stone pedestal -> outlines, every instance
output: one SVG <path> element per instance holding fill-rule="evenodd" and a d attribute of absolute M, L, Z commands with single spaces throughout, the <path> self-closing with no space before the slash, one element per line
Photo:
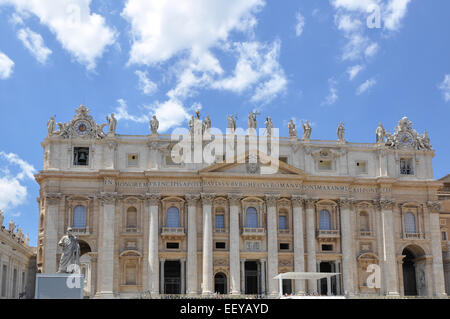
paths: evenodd
<path fill-rule="evenodd" d="M 35 299 L 83 299 L 84 280 L 84 276 L 81 274 L 36 274 Z"/>

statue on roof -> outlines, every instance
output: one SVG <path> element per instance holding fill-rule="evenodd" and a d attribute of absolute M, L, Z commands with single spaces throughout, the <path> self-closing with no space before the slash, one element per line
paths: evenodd
<path fill-rule="evenodd" d="M 55 122 L 54 116 L 51 116 L 47 124 L 48 132 L 48 136 L 52 136 L 55 132 L 56 123 Z"/>
<path fill-rule="evenodd" d="M 232 116 L 234 115 L 229 115 L 231 116 L 227 116 L 228 126 L 227 126 L 229 130 L 233 133 L 235 132 L 236 128 L 236 121 L 234 117 Z"/>
<path fill-rule="evenodd" d="M 337 132 L 338 142 L 341 143 L 345 143 L 345 128 L 342 121 L 341 123 L 340 121 L 339 127 L 338 125 Z"/>
<path fill-rule="evenodd" d="M 271 137 L 272 136 L 273 128 L 274 130 L 274 125 L 270 117 L 267 117 L 265 123 L 266 129 L 266 133 L 268 137 Z"/>
<path fill-rule="evenodd" d="M 376 130 L 376 140 L 377 144 L 383 144 L 385 141 L 386 132 L 382 124 L 383 123 L 379 123 L 379 124 Z"/>
<path fill-rule="evenodd" d="M 150 127 L 152 135 L 157 135 L 158 133 L 159 126 L 159 122 L 156 116 L 157 115 L 153 115 L 151 120 L 150 123 Z"/>
<path fill-rule="evenodd" d="M 303 131 L 302 141 L 309 142 L 311 137 L 312 129 L 311 125 L 310 125 L 308 120 L 307 120 L 303 123 L 303 127 L 304 133 Z"/>
<path fill-rule="evenodd" d="M 116 131 L 117 123 L 117 119 L 115 117 L 113 112 L 110 117 L 108 115 L 106 118 L 108 125 L 108 135 L 115 135 Z"/>
<path fill-rule="evenodd" d="M 291 119 L 288 124 L 289 134 L 290 137 L 297 137 L 296 125 L 295 124 L 293 120 L 294 119 Z"/>

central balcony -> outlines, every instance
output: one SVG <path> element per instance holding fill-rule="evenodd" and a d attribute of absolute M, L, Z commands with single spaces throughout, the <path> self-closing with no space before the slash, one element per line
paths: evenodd
<path fill-rule="evenodd" d="M 185 231 L 184 227 L 162 227 L 161 232 L 161 236 L 164 237 L 168 237 L 172 238 L 179 237 L 184 237 L 185 235 Z"/>
<path fill-rule="evenodd" d="M 265 236 L 265 228 L 253 228 L 243 227 L 241 230 L 241 234 L 244 238 L 251 239 L 259 238 Z"/>
<path fill-rule="evenodd" d="M 425 237 L 424 233 L 404 233 L 403 236 L 404 239 L 414 239 L 416 240 L 425 239 Z"/>
<path fill-rule="evenodd" d="M 338 230 L 317 230 L 316 233 L 316 237 L 319 238 L 339 238 L 340 236 L 340 231 Z"/>

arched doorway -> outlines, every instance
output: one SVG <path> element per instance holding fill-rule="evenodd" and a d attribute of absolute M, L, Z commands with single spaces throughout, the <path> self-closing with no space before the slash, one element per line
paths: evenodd
<path fill-rule="evenodd" d="M 90 245 L 86 242 L 82 240 L 78 240 L 78 241 L 80 248 L 80 270 L 84 277 L 84 286 L 83 288 L 84 292 L 84 296 L 87 297 L 91 296 L 91 284 L 92 280 L 91 263 L 91 258 L 89 254 L 87 253 L 91 252 L 91 250 Z"/>
<path fill-rule="evenodd" d="M 414 245 L 410 245 L 403 249 L 402 255 L 404 255 L 402 268 L 403 274 L 403 278 L 404 296 L 413 296 L 426 295 L 426 275 L 425 260 L 426 259 L 422 258 L 425 254 L 422 248 Z"/>
<path fill-rule="evenodd" d="M 214 278 L 215 292 L 221 294 L 226 294 L 227 292 L 227 278 L 225 274 L 221 273 L 217 273 Z"/>

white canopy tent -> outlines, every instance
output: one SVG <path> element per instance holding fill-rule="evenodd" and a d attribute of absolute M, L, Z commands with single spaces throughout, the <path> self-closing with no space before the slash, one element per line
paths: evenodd
<path fill-rule="evenodd" d="M 283 295 L 283 288 L 282 281 L 283 279 L 300 280 L 317 280 L 326 278 L 327 280 L 328 296 L 332 295 L 331 294 L 331 277 L 341 274 L 339 273 L 333 273 L 313 272 L 289 272 L 285 273 L 281 273 L 274 277 L 274 279 L 278 279 L 279 281 L 279 293 L 281 298 Z"/>

